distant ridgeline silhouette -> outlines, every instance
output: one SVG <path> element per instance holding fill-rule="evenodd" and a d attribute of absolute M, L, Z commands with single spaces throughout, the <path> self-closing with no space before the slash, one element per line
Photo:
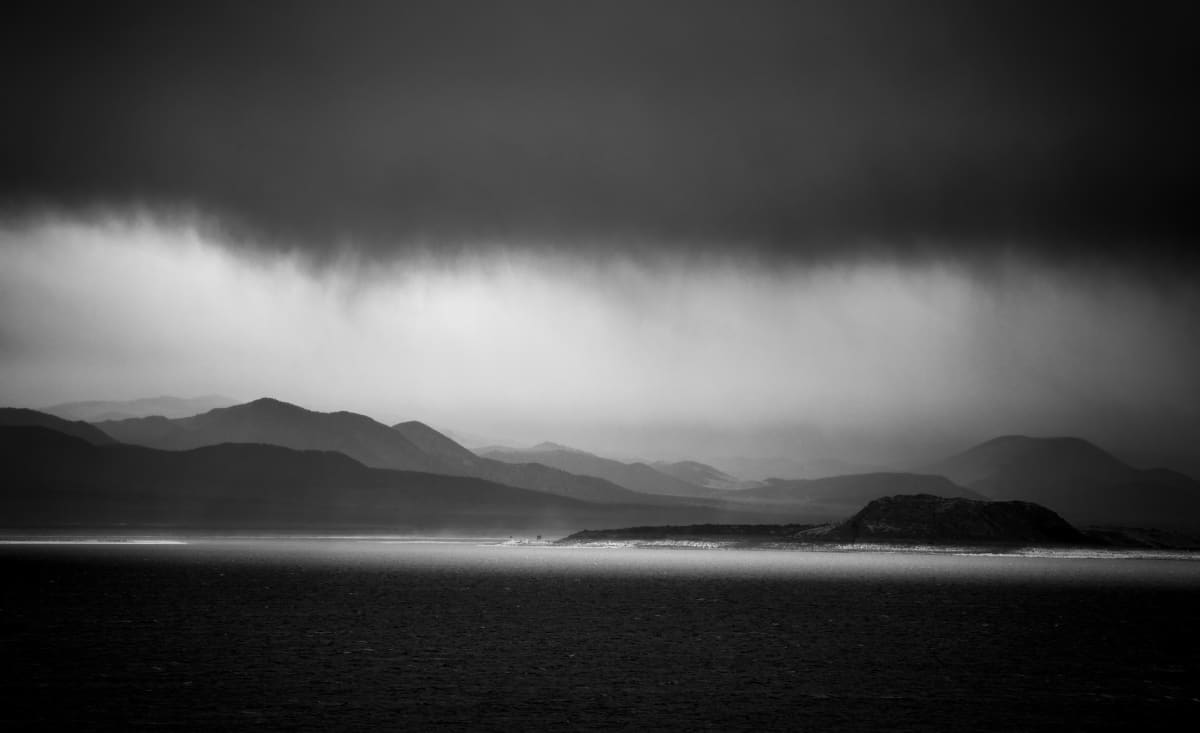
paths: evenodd
<path fill-rule="evenodd" d="M 303 528 L 366 527 L 394 532 L 462 529 L 503 533 L 524 529 L 531 531 L 570 531 L 582 526 L 618 526 L 656 517 L 660 521 L 728 521 L 732 514 L 705 507 L 593 503 L 473 478 L 367 467 L 344 454 L 329 451 L 295 450 L 274 445 L 229 443 L 179 451 L 169 451 L 124 444 L 97 445 L 44 427 L 0 427 L 0 461 L 4 467 L 4 488 L 0 495 L 0 527 L 118 526 L 220 528 L 236 527 Z"/>
<path fill-rule="evenodd" d="M 214 395 L 190 398 L 165 396 L 116 401 L 87 401 L 64 403 L 42 408 L 41 412 L 72 420 L 83 420 L 90 421 L 127 419 L 135 417 L 158 416 L 173 418 L 192 416 L 213 409 L 237 404 L 237 400 L 226 397 Z"/>
<path fill-rule="evenodd" d="M 535 510 L 528 493 L 508 494 L 503 502 L 478 501 L 467 515 L 457 501 L 483 486 L 528 490 L 540 502 L 548 495 L 585 501 L 559 516 L 568 528 L 574 520 L 646 525 L 652 516 L 678 521 L 685 516 L 739 523 L 828 522 L 849 516 L 874 499 L 897 494 L 926 494 L 947 498 L 1033 501 L 1076 523 L 1191 528 L 1200 526 L 1200 483 L 1166 469 L 1136 470 L 1088 442 L 1074 438 L 1043 439 L 1012 436 L 992 440 L 913 473 L 878 472 L 815 479 L 742 482 L 701 463 L 627 464 L 555 444 L 543 444 L 524 451 L 495 448 L 479 456 L 423 423 L 410 420 L 391 427 L 351 412 L 320 413 L 268 398 L 183 418 L 148 417 L 93 423 L 74 422 L 31 410 L 3 408 L 0 413 L 8 475 L 0 526 L 16 517 L 69 521 L 150 521 L 172 507 L 174 520 L 266 522 L 273 515 L 283 522 L 366 521 L 370 515 L 396 522 L 401 514 L 428 523 L 438 514 L 479 517 L 493 510 L 499 521 L 516 522 L 517 507 L 530 508 L 533 526 L 544 527 L 545 507 Z M 444 501 L 420 488 L 437 484 L 445 494 Z M 617 514 L 596 513 L 595 504 L 609 505 Z M 405 511 L 384 508 L 392 500 Z M 57 432 L 39 436 L 32 428 Z M 310 507 L 326 506 L 328 515 Z"/>
<path fill-rule="evenodd" d="M 122 442 L 169 450 L 180 450 L 228 442 L 272 444 L 297 449 L 340 451 L 368 466 L 481 478 L 499 483 L 591 501 L 617 503 L 672 503 L 669 498 L 643 495 L 598 478 L 575 475 L 539 464 L 514 465 L 477 456 L 451 439 L 416 421 L 389 427 L 366 416 L 349 412 L 320 413 L 266 397 L 246 404 L 214 410 L 194 417 L 170 420 L 156 417 L 95 423 L 99 428 Z"/>
<path fill-rule="evenodd" d="M 733 501 L 746 504 L 803 507 L 807 518 L 824 521 L 842 518 L 857 510 L 865 503 L 879 497 L 899 492 L 930 494 L 945 497 L 983 498 L 976 493 L 955 484 L 943 476 L 887 472 L 829 477 L 817 479 L 767 480 L 761 486 L 736 492 Z"/>
<path fill-rule="evenodd" d="M 733 476 L 714 467 L 697 461 L 686 460 L 675 462 L 653 462 L 651 467 L 661 472 L 692 484 L 712 489 L 731 490 L 746 488 L 757 483 L 741 481 Z"/>
<path fill-rule="evenodd" d="M 605 458 L 583 451 L 551 443 L 543 443 L 528 450 L 504 449 L 493 449 L 481 451 L 481 455 L 504 462 L 517 464 L 528 463 L 538 463 L 550 466 L 575 474 L 599 477 L 626 488 L 643 493 L 684 497 L 712 499 L 723 497 L 723 492 L 693 483 L 663 472 L 645 463 L 627 463 Z"/>
<path fill-rule="evenodd" d="M 991 440 L 923 469 L 929 473 L 940 474 L 990 499 L 1032 501 L 1051 508 L 1075 523 L 1102 523 L 1136 525 L 1154 525 L 1191 528 L 1200 525 L 1200 483 L 1182 474 L 1166 469 L 1141 470 L 1131 467 L 1093 444 L 1078 438 L 1035 438 L 1020 436 L 1006 436 Z"/>
<path fill-rule="evenodd" d="M 97 445 L 113 444 L 117 442 L 108 434 L 92 425 L 82 421 L 72 421 L 30 409 L 18 408 L 0 408 L 0 426 L 31 426 L 42 427 L 79 438 L 87 442 Z"/>

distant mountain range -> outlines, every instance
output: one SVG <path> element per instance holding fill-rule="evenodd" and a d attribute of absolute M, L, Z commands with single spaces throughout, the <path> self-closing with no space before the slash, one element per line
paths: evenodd
<path fill-rule="evenodd" d="M 104 420 L 116 420 L 140 417 L 159 416 L 170 418 L 188 417 L 214 409 L 234 405 L 239 401 L 223 396 L 210 395 L 192 398 L 182 398 L 170 396 L 162 396 L 121 401 L 86 401 L 65 403 L 43 408 L 41 412 L 72 420 L 82 420 L 92 422 Z"/>
<path fill-rule="evenodd" d="M 222 460 L 252 454 L 233 451 L 229 444 L 321 452 L 344 457 L 356 466 L 333 474 L 313 463 L 317 476 L 352 476 L 362 490 L 382 490 L 363 470 L 386 470 L 405 474 L 477 479 L 487 483 L 601 504 L 639 507 L 633 524 L 646 524 L 647 513 L 699 511 L 702 516 L 733 515 L 743 521 L 818 522 L 842 519 L 878 497 L 900 494 L 927 494 L 947 498 L 1031 501 L 1046 506 L 1078 524 L 1140 526 L 1185 530 L 1200 528 L 1200 482 L 1167 469 L 1137 470 L 1087 441 L 1076 438 L 1037 438 L 1010 436 L 994 439 L 912 473 L 870 472 L 811 479 L 773 478 L 757 482 L 742 481 L 710 465 L 689 461 L 656 464 L 624 463 L 551 442 L 526 449 L 492 448 L 480 456 L 422 422 L 406 421 L 389 427 L 366 416 L 348 412 L 322 413 L 266 398 L 182 418 L 146 417 L 84 423 L 26 409 L 0 408 L 0 426 L 36 427 L 75 437 L 100 449 L 122 443 L 106 456 L 124 456 L 126 489 L 72 474 L 75 485 L 126 495 L 140 485 L 134 463 L 146 460 L 145 476 L 162 478 L 153 491 L 181 490 L 189 485 L 185 473 L 160 472 L 161 451 L 186 452 L 219 446 L 220 451 L 196 454 Z M 285 482 L 296 459 L 279 459 L 277 479 Z M 210 494 L 225 475 L 206 468 Z M 410 487 L 416 479 L 391 477 L 384 482 Z M 63 462 L 87 451 L 64 448 Z M 17 474 L 17 479 L 50 475 L 32 470 Z M 133 446 L 156 449 L 155 453 L 130 453 Z M 28 488 L 8 483 L 3 490 L 10 493 Z"/>
<path fill-rule="evenodd" d="M 598 477 L 631 490 L 647 494 L 705 499 L 720 498 L 719 491 L 687 481 L 659 470 L 644 463 L 625 463 L 601 457 L 587 452 L 551 443 L 543 443 L 526 450 L 506 449 L 495 448 L 480 452 L 480 456 L 510 463 L 538 463 L 554 467 L 573 474 Z"/>
<path fill-rule="evenodd" d="M 788 510 L 790 514 L 814 520 L 830 520 L 844 517 L 871 500 L 896 493 L 911 494 L 928 494 L 949 498 L 983 499 L 979 494 L 955 484 L 944 476 L 901 473 L 867 473 L 812 479 L 787 480 L 771 478 L 761 486 L 740 491 L 733 495 L 734 501 L 777 505 Z"/>
<path fill-rule="evenodd" d="M 801 460 L 785 457 L 757 457 L 738 456 L 724 458 L 714 461 L 720 470 L 746 481 L 761 481 L 774 478 L 783 479 L 815 479 L 841 475 L 887 472 L 889 468 L 867 463 L 855 463 L 832 458 L 822 458 Z"/>
<path fill-rule="evenodd" d="M 1076 523 L 1108 523 L 1178 527 L 1200 526 L 1200 483 L 1182 474 L 1165 469 L 1140 470 L 1132 467 L 1091 443 L 1078 438 L 1035 438 L 1023 436 L 1005 436 L 991 440 L 937 463 L 921 468 L 926 472 L 940 474 L 991 499 L 1033 501 L 1051 508 Z"/>
<path fill-rule="evenodd" d="M 757 484 L 758 482 L 740 480 L 710 465 L 694 461 L 680 461 L 676 462 L 656 462 L 649 465 L 658 471 L 695 485 L 707 488 L 725 491 L 743 489 Z"/>
<path fill-rule="evenodd" d="M 118 442 L 110 436 L 94 426 L 82 421 L 72 421 L 38 411 L 24 408 L 0 408 L 0 426 L 33 426 L 46 428 L 79 438 L 95 445 L 112 444 Z"/>
<path fill-rule="evenodd" d="M 212 410 L 189 418 L 171 419 L 156 417 L 96 422 L 96 426 L 121 442 L 169 450 L 182 450 L 223 443 L 262 443 L 302 450 L 338 451 L 370 467 L 476 477 L 498 483 L 590 501 L 636 504 L 673 504 L 669 497 L 643 495 L 599 478 L 576 475 L 538 463 L 513 464 L 480 457 L 422 423 L 409 422 L 390 427 L 363 415 L 349 412 L 320 413 L 267 397 L 245 404 Z"/>
<path fill-rule="evenodd" d="M 258 444 L 224 444 L 174 452 L 121 444 L 98 445 L 45 427 L 0 427 L 0 460 L 4 473 L 4 490 L 0 492 L 0 527 L 124 526 L 149 527 L 324 529 L 343 527 L 366 527 L 393 532 L 451 530 L 510 532 L 519 529 L 550 531 L 638 523 L 651 516 L 671 521 L 683 516 L 695 521 L 726 520 L 733 515 L 706 508 L 596 504 L 472 478 L 370 468 L 338 452 L 301 450 Z"/>
<path fill-rule="evenodd" d="M 407 440 L 428 455 L 434 456 L 439 459 L 460 465 L 465 471 L 481 464 L 477 455 L 449 437 L 418 421 L 407 421 L 393 425 L 392 429 L 398 432 Z"/>

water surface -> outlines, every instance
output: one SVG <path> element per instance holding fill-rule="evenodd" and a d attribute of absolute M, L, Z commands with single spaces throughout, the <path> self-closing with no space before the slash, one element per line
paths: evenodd
<path fill-rule="evenodd" d="M 187 544 L 2 545 L 0 557 L 7 588 L 0 606 L 0 651 L 6 660 L 3 727 L 275 729 L 381 728 L 524 729 L 547 726 L 587 729 L 794 729 L 820 725 L 856 730 L 987 730 L 1148 727 L 1177 715 L 1200 714 L 1200 562 L 1132 554 L 1101 557 L 601 548 L 496 545 L 493 539 L 187 539 Z"/>

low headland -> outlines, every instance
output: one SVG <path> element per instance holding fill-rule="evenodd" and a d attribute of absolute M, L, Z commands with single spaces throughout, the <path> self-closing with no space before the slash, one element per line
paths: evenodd
<path fill-rule="evenodd" d="M 618 544 L 649 546 L 781 547 L 832 546 L 886 546 L 961 547 L 979 549 L 1013 549 L 1026 547 L 1173 550 L 1200 550 L 1200 536 L 1160 530 L 1118 527 L 1076 528 L 1050 509 L 1027 501 L 985 501 L 919 494 L 888 496 L 871 501 L 845 521 L 824 524 L 734 525 L 711 524 L 678 526 L 646 526 L 576 532 L 558 541 L 563 545 Z"/>

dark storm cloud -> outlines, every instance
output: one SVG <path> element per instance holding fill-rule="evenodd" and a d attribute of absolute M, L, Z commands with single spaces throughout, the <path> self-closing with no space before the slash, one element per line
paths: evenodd
<path fill-rule="evenodd" d="M 1014 243 L 1046 254 L 1095 253 L 1122 261 L 1177 257 L 1198 231 L 1187 186 L 1196 162 L 1197 105 L 1183 72 L 1195 59 L 1191 28 L 1176 5 L 1140 4 L 1115 11 L 1037 3 L 798 3 L 628 2 L 461 3 L 127 3 L 47 4 L 7 13 L 1 54 L 8 111 L 0 122 L 0 199 L 10 215 L 38 207 L 180 206 L 215 215 L 250 236 L 318 249 L 350 241 L 378 249 L 422 243 L 437 247 L 485 241 L 581 246 L 619 242 L 752 247 L 760 253 L 824 253 L 885 242 L 900 256 L 928 241 L 980 248 Z"/>

